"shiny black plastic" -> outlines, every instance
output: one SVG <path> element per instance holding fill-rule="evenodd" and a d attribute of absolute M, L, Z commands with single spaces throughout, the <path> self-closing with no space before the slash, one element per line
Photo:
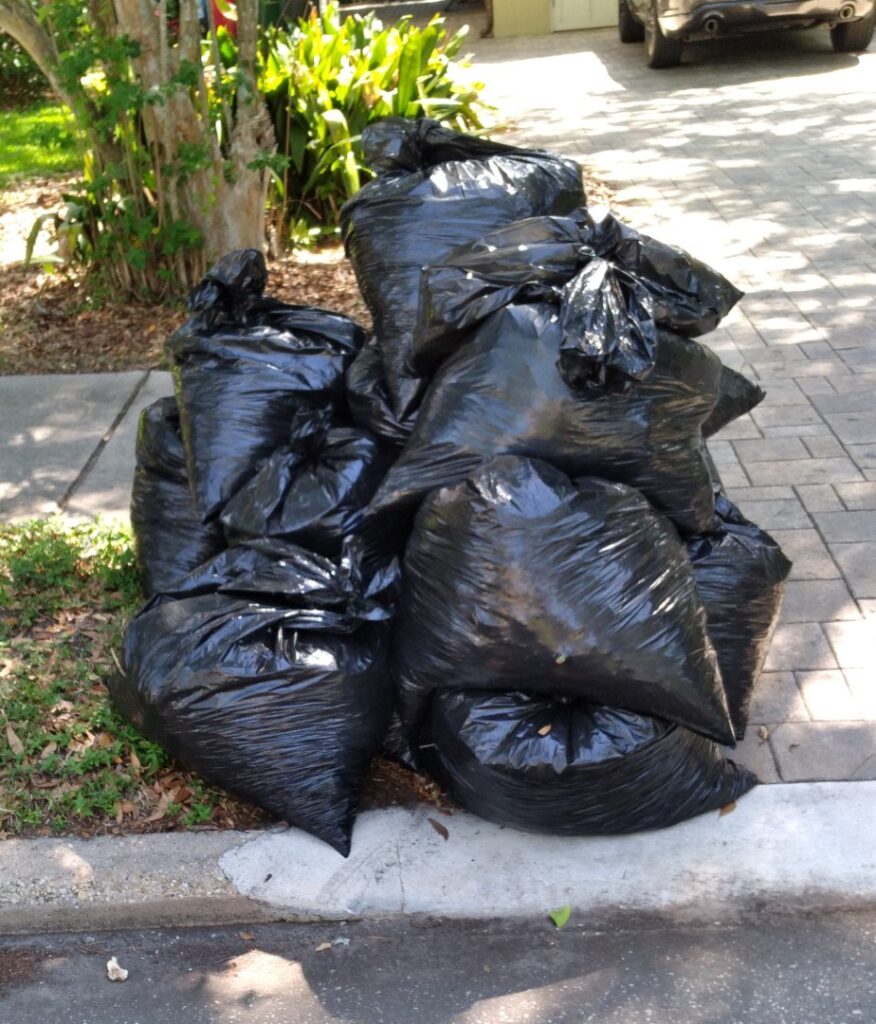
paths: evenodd
<path fill-rule="evenodd" d="M 752 410 L 765 398 L 766 392 L 759 386 L 728 366 L 722 366 L 717 404 L 701 429 L 705 438 L 711 437 L 729 423 Z"/>
<path fill-rule="evenodd" d="M 268 275 L 264 255 L 257 249 L 234 250 L 220 259 L 207 273 L 190 294 L 187 307 L 194 313 L 201 314 L 205 321 L 212 322 L 228 319 L 240 322 L 244 319 L 249 308 L 258 305 L 267 284 Z"/>
<path fill-rule="evenodd" d="M 161 398 L 140 413 L 136 445 L 136 464 L 133 481 L 130 516 L 141 586 L 147 597 L 164 589 L 225 547 L 224 534 L 216 523 L 203 523 L 196 510 L 188 483 L 177 404 L 174 398 Z"/>
<path fill-rule="evenodd" d="M 722 525 L 721 530 L 690 541 L 688 546 L 698 593 L 707 616 L 707 632 L 716 652 L 736 738 L 740 741 L 744 736 L 751 696 L 768 651 L 771 638 L 779 616 L 785 583 L 792 565 L 773 538 L 743 516 L 737 508 L 723 496 L 718 496 L 717 507 Z"/>
<path fill-rule="evenodd" d="M 757 783 L 754 774 L 722 758 L 714 743 L 684 728 L 625 711 L 575 701 L 567 702 L 515 692 L 489 693 L 472 691 L 440 693 L 434 698 L 424 762 L 464 807 L 488 820 L 525 831 L 564 835 L 620 834 L 669 826 L 735 801 Z"/>
<path fill-rule="evenodd" d="M 216 515 L 237 490 L 254 474 L 258 463 L 286 441 L 292 416 L 300 407 L 321 408 L 344 401 L 344 374 L 364 341 L 364 331 L 346 316 L 308 307 L 289 306 L 259 297 L 260 277 L 253 272 L 241 284 L 237 275 L 234 290 L 217 283 L 215 267 L 191 296 L 197 313 L 168 340 L 166 351 L 172 363 L 190 480 L 200 514 L 206 520 Z M 234 252 L 220 262 L 237 268 Z"/>
<path fill-rule="evenodd" d="M 122 714 L 186 766 L 293 825 L 309 831 L 346 856 L 361 787 L 371 758 L 379 749 L 391 717 L 392 689 L 386 665 L 388 606 L 383 602 L 395 583 L 391 571 L 364 586 L 349 569 L 276 542 L 228 550 L 187 578 L 172 592 L 156 596 L 131 622 L 124 638 L 124 675 L 109 681 L 113 699 Z"/>
<path fill-rule="evenodd" d="M 402 596 L 393 639 L 393 667 L 402 722 L 414 738 L 431 694 L 442 689 L 518 689 L 585 699 L 667 718 L 726 743 L 734 739 L 715 655 L 705 633 L 706 619 L 697 596 L 690 561 L 673 527 L 632 488 L 592 477 L 573 481 L 546 462 L 504 455 L 484 465 L 464 481 L 430 494 L 420 509 L 405 553 Z"/>
<path fill-rule="evenodd" d="M 454 132 L 432 121 L 390 118 L 367 127 L 362 135 L 367 162 L 381 174 L 366 185 L 341 209 L 341 225 L 347 253 L 372 316 L 395 414 L 402 418 L 411 411 L 422 389 L 409 365 L 417 316 L 421 268 L 439 260 L 459 244 L 477 239 L 498 226 L 538 214 L 567 213 L 584 202 L 580 168 L 570 160 L 540 151 L 519 149 Z"/>
<path fill-rule="evenodd" d="M 556 363 L 564 334 L 551 305 L 530 304 L 505 307 L 485 320 L 467 343 L 443 363 L 429 386 L 410 439 L 385 478 L 366 513 L 361 539 L 378 552 L 404 534 L 416 505 L 429 490 L 459 481 L 485 460 L 505 452 L 542 458 L 572 475 L 598 475 L 634 486 L 684 531 L 700 533 L 715 525 L 713 485 L 703 454 L 700 426 L 715 405 L 721 366 L 719 359 L 695 340 L 659 331 L 654 370 L 640 383 L 618 388 L 594 386 L 574 390 L 563 380 Z"/>
<path fill-rule="evenodd" d="M 404 444 L 412 431 L 416 416 L 416 410 L 399 419 L 395 414 L 385 381 L 379 343 L 372 337 L 363 346 L 348 370 L 346 379 L 347 402 L 353 421 L 382 440 L 398 448 Z"/>
<path fill-rule="evenodd" d="M 357 528 L 364 509 L 385 474 L 390 459 L 389 454 L 372 435 L 354 428 L 331 426 L 331 412 L 327 410 L 301 410 L 293 416 L 287 443 L 268 458 L 255 475 L 226 505 L 221 515 L 221 524 L 231 544 L 256 538 L 278 538 L 323 555 L 336 556 L 340 554 L 344 539 Z"/>
<path fill-rule="evenodd" d="M 495 230 L 424 268 L 413 358 L 413 367 L 424 375 L 433 371 L 481 320 L 512 302 L 548 301 L 556 304 L 564 329 L 562 356 L 566 371 L 578 377 L 598 377 L 608 370 L 636 380 L 645 376 L 652 365 L 657 327 L 694 337 L 711 331 L 743 294 L 715 270 L 681 250 L 634 231 L 607 211 L 599 216 L 583 208 L 568 217 L 533 217 Z"/>

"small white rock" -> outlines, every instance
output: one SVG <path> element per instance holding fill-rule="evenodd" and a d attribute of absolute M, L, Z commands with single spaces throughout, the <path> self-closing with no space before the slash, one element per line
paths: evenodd
<path fill-rule="evenodd" d="M 106 964 L 107 975 L 109 980 L 122 982 L 128 979 L 128 971 L 120 966 L 115 955 Z"/>

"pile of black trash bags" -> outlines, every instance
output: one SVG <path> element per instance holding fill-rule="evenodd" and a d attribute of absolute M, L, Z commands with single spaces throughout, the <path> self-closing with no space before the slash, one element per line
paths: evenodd
<path fill-rule="evenodd" d="M 140 423 L 131 516 L 147 603 L 126 630 L 123 668 L 110 687 L 121 712 L 188 767 L 347 854 L 360 791 L 373 756 L 383 749 L 434 775 L 463 806 L 492 821 L 526 830 L 575 835 L 617 833 L 666 826 L 734 801 L 757 781 L 717 750 L 743 737 L 751 695 L 775 624 L 790 564 L 774 541 L 727 500 L 703 440 L 762 400 L 764 393 L 695 339 L 713 329 L 741 296 L 715 269 L 586 206 L 579 166 L 561 157 L 460 135 L 427 120 L 388 119 L 367 130 L 365 145 L 376 176 L 341 211 L 344 242 L 375 324 L 373 337 L 344 315 L 266 299 L 266 263 L 254 249 L 228 254 L 190 296 L 191 318 L 167 343 L 177 394 L 144 410 Z"/>

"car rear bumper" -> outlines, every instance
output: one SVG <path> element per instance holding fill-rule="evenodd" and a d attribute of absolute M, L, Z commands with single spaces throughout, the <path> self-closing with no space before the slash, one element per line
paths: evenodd
<path fill-rule="evenodd" d="M 735 0 L 714 0 L 704 3 L 698 0 L 665 0 L 660 5 L 658 19 L 661 30 L 667 37 L 698 35 L 712 35 L 748 28 L 768 27 L 768 23 L 791 24 L 798 22 L 813 22 L 838 23 L 841 19 L 840 12 L 843 8 L 855 10 L 846 20 L 854 21 L 866 16 L 873 10 L 875 0 L 750 0 L 746 3 Z"/>

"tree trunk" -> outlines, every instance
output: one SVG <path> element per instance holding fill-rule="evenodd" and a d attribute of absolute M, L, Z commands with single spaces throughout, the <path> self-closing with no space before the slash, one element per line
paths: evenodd
<path fill-rule="evenodd" d="M 49 22 L 41 22 L 29 0 L 0 0 L 0 30 L 11 34 L 38 64 L 61 102 L 70 107 L 88 138 L 98 169 L 124 174 L 123 184 L 138 211 L 155 216 L 158 228 L 183 223 L 200 234 L 201 244 L 169 255 L 180 288 L 192 287 L 210 263 L 233 248 L 263 248 L 265 240 L 265 207 L 269 176 L 257 159 L 275 150 L 272 122 L 257 87 L 258 0 L 237 0 L 238 32 L 237 86 L 233 101 L 222 99 L 221 128 L 217 131 L 201 58 L 197 0 L 179 0 L 178 38 L 170 43 L 165 2 L 149 0 L 88 0 L 88 20 L 109 38 L 128 37 L 139 46 L 131 61 L 135 82 L 159 102 L 146 102 L 122 127 L 127 133 L 127 150 L 95 129 L 98 119 L 85 91 L 64 80 L 59 67 L 59 52 Z M 154 291 L 165 287 L 157 267 L 138 268 L 126 258 L 123 239 L 114 251 L 125 266 L 118 268 L 118 286 L 145 280 Z M 131 157 L 132 147 L 141 153 L 144 141 L 154 182 L 147 190 L 141 166 Z M 182 84 L 184 65 L 192 69 L 197 84 Z"/>

